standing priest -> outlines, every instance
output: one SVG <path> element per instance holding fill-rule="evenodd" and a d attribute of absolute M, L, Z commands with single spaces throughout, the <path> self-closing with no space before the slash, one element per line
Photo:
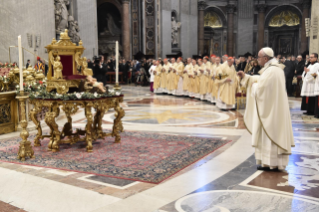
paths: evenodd
<path fill-rule="evenodd" d="M 234 61 L 232 57 L 228 57 L 227 63 L 224 64 L 220 66 L 217 70 L 217 78 L 214 82 L 218 84 L 218 96 L 216 101 L 216 105 L 219 109 L 226 110 L 235 109 L 236 101 L 235 97 L 237 84 L 237 77 L 235 68 L 233 64 L 233 60 Z"/>
<path fill-rule="evenodd" d="M 319 72 L 319 63 L 317 62 L 318 58 L 318 54 L 315 53 L 310 56 L 311 63 L 312 64 L 308 66 L 308 69 L 313 69 L 315 70 L 311 72 L 317 71 L 313 74 L 314 79 L 315 77 L 315 82 L 314 93 L 315 97 L 314 112 L 315 118 L 319 118 L 319 76 L 318 78 Z M 311 62 L 315 60 L 317 61 L 313 62 Z"/>
<path fill-rule="evenodd" d="M 244 117 L 244 122 L 248 131 L 252 134 L 252 145 L 255 149 L 255 156 L 258 167 L 257 170 L 284 170 L 288 163 L 291 152 L 291 147 L 294 147 L 294 142 L 291 119 L 289 108 L 288 99 L 286 92 L 285 79 L 284 70 L 283 72 L 284 65 L 279 64 L 274 55 L 274 51 L 270 48 L 266 47 L 261 50 L 258 55 L 258 61 L 260 65 L 264 67 L 260 72 L 261 76 L 249 76 L 241 71 L 237 74 L 242 78 L 241 85 L 245 85 L 247 89 L 247 100 L 246 109 Z"/>
<path fill-rule="evenodd" d="M 304 72 L 302 75 L 303 83 L 301 92 L 302 100 L 301 110 L 305 110 L 308 111 L 303 114 L 310 115 L 314 115 L 315 101 L 315 80 L 316 82 L 317 73 L 319 69 L 319 65 L 317 62 L 318 58 L 318 54 L 315 53 L 310 55 L 310 62 L 311 64 L 309 66 L 304 68 Z"/>

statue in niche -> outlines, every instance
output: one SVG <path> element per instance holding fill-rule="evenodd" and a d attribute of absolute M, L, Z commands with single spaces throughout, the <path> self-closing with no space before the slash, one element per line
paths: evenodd
<path fill-rule="evenodd" d="M 79 29 L 77 21 L 74 21 L 74 20 L 73 16 L 69 16 L 69 32 L 68 34 L 71 39 L 72 42 L 75 43 L 79 43 L 80 39 L 79 32 L 78 34 L 79 30 Z"/>
<path fill-rule="evenodd" d="M 109 56 L 111 55 L 115 55 L 116 51 L 115 53 L 115 41 L 109 41 L 105 43 L 99 43 L 99 49 L 100 53 L 104 55 L 104 54 L 108 54 Z M 119 44 L 119 57 L 121 57 L 122 46 L 123 45 Z"/>
<path fill-rule="evenodd" d="M 68 28 L 68 22 L 69 14 L 68 7 L 70 3 L 68 0 L 55 0 L 55 6 L 56 24 L 56 34 L 61 34 L 59 33 L 64 32 L 64 30 Z"/>
<path fill-rule="evenodd" d="M 115 23 L 113 18 L 111 14 L 107 14 L 107 19 L 106 17 L 107 24 L 107 28 L 105 27 L 103 32 L 100 33 L 101 36 L 109 36 L 107 35 L 115 36 L 119 36 L 121 34 L 121 30 Z"/>
<path fill-rule="evenodd" d="M 172 15 L 171 21 L 171 25 L 172 33 L 171 31 L 172 43 L 172 48 L 177 48 L 179 43 L 178 42 L 179 34 L 179 30 L 181 26 L 181 23 L 176 21 L 176 17 Z"/>
<path fill-rule="evenodd" d="M 60 3 L 56 3 L 55 6 L 55 28 L 56 30 L 60 29 L 58 27 L 62 19 L 62 5 Z"/>

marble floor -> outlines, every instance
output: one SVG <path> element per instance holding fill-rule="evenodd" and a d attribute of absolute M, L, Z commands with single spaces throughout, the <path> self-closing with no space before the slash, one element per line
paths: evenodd
<path fill-rule="evenodd" d="M 289 100 L 296 146 L 293 150 L 288 167 L 284 172 L 269 172 L 257 171 L 254 156 L 254 150 L 251 146 L 251 136 L 245 129 L 243 121 L 244 110 L 234 111 L 221 111 L 210 103 L 184 97 L 176 97 L 169 95 L 155 95 L 149 92 L 148 87 L 123 86 L 123 92 L 125 96 L 122 106 L 127 113 L 123 121 L 125 130 L 154 132 L 171 135 L 183 135 L 201 137 L 219 137 L 233 141 L 182 170 L 159 184 L 141 182 L 47 168 L 0 162 L 0 211 L 71 212 L 75 211 L 116 212 L 191 212 L 257 211 L 319 211 L 319 120 L 309 116 L 304 116 L 300 110 L 301 98 L 290 98 Z M 83 127 L 87 121 L 80 109 L 73 117 L 75 127 Z M 103 129 L 111 129 L 115 111 L 110 111 L 103 117 Z M 0 135 L 0 140 L 6 138 L 17 136 L 19 132 Z M 62 113 L 57 122 L 62 125 L 66 118 Z M 35 130 L 30 126 L 31 133 Z M 43 129 L 47 128 L 43 122 Z"/>

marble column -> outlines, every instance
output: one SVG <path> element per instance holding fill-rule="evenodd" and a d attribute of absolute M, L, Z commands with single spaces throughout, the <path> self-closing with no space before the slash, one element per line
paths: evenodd
<path fill-rule="evenodd" d="M 129 15 L 130 11 L 129 10 L 129 6 L 130 0 L 122 0 L 123 4 L 122 6 L 123 10 L 122 25 L 122 41 L 123 57 L 127 60 L 131 59 L 130 56 L 131 51 L 130 48 L 130 28 L 129 26 L 130 22 Z"/>
<path fill-rule="evenodd" d="M 256 7 L 258 11 L 258 29 L 257 36 L 258 34 L 257 47 L 257 51 L 258 51 L 264 47 L 264 36 L 265 16 L 265 12 L 267 5 L 263 4 L 260 4 L 256 6 Z"/>
<path fill-rule="evenodd" d="M 227 54 L 230 56 L 234 56 L 234 17 L 235 5 L 228 5 L 226 6 L 227 10 Z"/>
<path fill-rule="evenodd" d="M 199 1 L 198 4 L 198 53 L 199 55 L 203 55 L 204 53 L 204 12 L 207 5 L 205 1 Z"/>
<path fill-rule="evenodd" d="M 312 3 L 308 0 L 305 1 L 304 0 L 302 4 L 303 8 L 302 14 L 302 18 L 301 36 L 301 43 L 300 52 L 301 54 L 308 49 L 308 37 L 307 39 L 306 35 L 305 18 L 309 18 L 309 11 L 311 4 Z"/>

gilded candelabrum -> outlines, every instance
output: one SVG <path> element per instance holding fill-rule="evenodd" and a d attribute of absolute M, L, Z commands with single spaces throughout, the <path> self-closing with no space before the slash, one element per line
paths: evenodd
<path fill-rule="evenodd" d="M 22 141 L 20 143 L 19 150 L 17 155 L 17 159 L 22 160 L 20 161 L 25 161 L 27 157 L 31 158 L 35 158 L 33 148 L 32 150 L 31 142 L 27 140 L 29 136 L 29 132 L 27 130 L 28 123 L 26 119 L 26 102 L 29 97 L 27 93 L 22 92 L 16 97 L 18 100 L 20 105 L 21 113 L 21 117 L 20 124 L 22 128 L 22 130 L 20 134 L 20 136 L 22 139 Z"/>
<path fill-rule="evenodd" d="M 116 91 L 120 91 L 121 89 L 120 85 L 118 84 L 120 83 L 115 83 L 114 90 Z"/>

